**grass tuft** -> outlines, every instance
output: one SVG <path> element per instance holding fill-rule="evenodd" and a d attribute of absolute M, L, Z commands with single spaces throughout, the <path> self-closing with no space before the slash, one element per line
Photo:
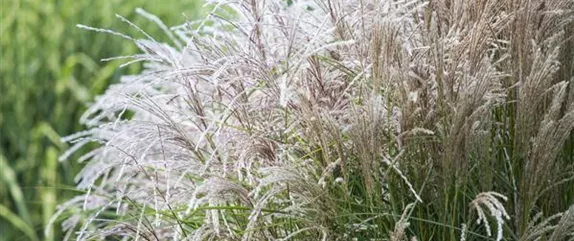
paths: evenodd
<path fill-rule="evenodd" d="M 167 29 L 157 18 L 146 12 L 137 11 L 166 31 L 169 40 L 162 43 L 122 17 L 137 32 L 139 37 L 81 25 L 84 29 L 116 35 L 132 40 L 143 53 L 126 57 L 127 63 L 144 62 L 144 70 L 138 75 L 127 75 L 95 99 L 80 121 L 89 129 L 67 138 L 73 152 L 92 142 L 100 145 L 83 158 L 87 163 L 76 179 L 78 188 L 87 192 L 60 207 L 60 215 L 71 213 L 64 225 L 68 235 L 79 240 L 115 238 L 155 240 L 353 240 L 564 240 L 573 237 L 573 167 L 574 92 L 571 56 L 560 53 L 572 47 L 573 1 L 514 1 L 498 0 L 476 1 L 451 0 L 439 1 L 408 0 L 388 1 L 251 1 L 209 1 L 210 12 L 207 18 Z"/>

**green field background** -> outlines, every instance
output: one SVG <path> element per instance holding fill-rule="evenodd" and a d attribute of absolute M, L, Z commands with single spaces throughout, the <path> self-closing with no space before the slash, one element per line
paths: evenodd
<path fill-rule="evenodd" d="M 62 240 L 58 223 L 49 237 L 44 236 L 44 227 L 56 209 L 57 205 L 77 194 L 74 190 L 74 177 L 81 165 L 73 161 L 58 162 L 59 156 L 68 146 L 60 141 L 61 137 L 82 129 L 78 121 L 87 104 L 111 83 L 118 80 L 122 74 L 137 72 L 140 66 L 134 65 L 126 69 L 119 69 L 120 62 L 100 62 L 102 58 L 137 53 L 136 46 L 131 42 L 114 36 L 77 29 L 76 24 L 111 29 L 137 37 L 142 35 L 124 22 L 116 18 L 115 13 L 133 21 L 153 36 L 163 36 L 160 29 L 148 20 L 136 14 L 135 9 L 139 7 L 159 16 L 169 27 L 198 17 L 201 4 L 196 0 L 179 1 L 172 0 L 1 0 L 0 34 L 1 38 L 0 85 L 0 241 L 27 240 Z"/>

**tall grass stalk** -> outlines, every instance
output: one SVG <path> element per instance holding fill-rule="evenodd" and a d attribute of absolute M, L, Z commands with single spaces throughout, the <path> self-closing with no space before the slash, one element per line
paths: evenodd
<path fill-rule="evenodd" d="M 129 62 L 144 62 L 144 71 L 134 76 L 126 76 L 96 99 L 80 120 L 88 129 L 63 139 L 73 145 L 63 158 L 94 141 L 101 145 L 79 159 L 87 163 L 76 179 L 83 194 L 61 205 L 55 219 L 65 215 L 64 232 L 78 240 L 117 238 L 155 240 L 375 240 L 566 240 L 574 238 L 574 159 L 573 154 L 574 104 L 574 81 L 572 56 L 573 34 L 574 1 L 443 0 L 351 1 L 335 0 L 319 1 L 251 1 L 209 1 L 211 11 L 207 18 L 167 29 L 171 43 L 159 42 L 138 27 L 139 37 L 125 35 L 109 30 L 79 25 L 84 29 L 110 33 L 133 41 L 143 53 L 127 57 Z"/>

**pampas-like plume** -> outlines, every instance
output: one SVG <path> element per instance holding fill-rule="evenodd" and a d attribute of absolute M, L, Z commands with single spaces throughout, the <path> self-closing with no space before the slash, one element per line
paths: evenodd
<path fill-rule="evenodd" d="M 477 195 L 474 200 L 470 204 L 472 209 L 475 210 L 478 215 L 477 224 L 484 223 L 486 231 L 488 236 L 491 236 L 492 234 L 491 228 L 483 206 L 489 211 L 491 216 L 493 216 L 496 220 L 497 227 L 497 231 L 496 240 L 498 241 L 502 240 L 503 234 L 503 229 L 504 220 L 510 218 L 503 205 L 498 199 L 507 200 L 507 197 L 495 192 L 484 192 Z"/>
<path fill-rule="evenodd" d="M 539 241 L 544 240 L 553 241 L 566 240 L 570 240 L 574 239 L 574 206 L 571 206 L 567 211 L 553 215 L 544 220 L 540 221 L 542 214 L 540 213 L 535 216 L 529 225 L 527 231 L 520 240 L 523 241 Z"/>

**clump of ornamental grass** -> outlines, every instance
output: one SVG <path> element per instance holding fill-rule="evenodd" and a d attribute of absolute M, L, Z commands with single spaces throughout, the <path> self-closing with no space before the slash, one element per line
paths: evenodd
<path fill-rule="evenodd" d="M 342 1 L 255 0 L 249 1 L 209 1 L 210 11 L 205 19 L 169 28 L 141 8 L 138 12 L 158 25 L 173 41 L 162 44 L 125 18 L 119 18 L 142 33 L 142 39 L 109 30 L 78 25 L 85 29 L 108 33 L 133 41 L 142 50 L 141 54 L 108 59 L 127 59 L 126 65 L 143 61 L 144 71 L 137 76 L 125 76 L 95 100 L 80 121 L 89 128 L 64 139 L 75 144 L 61 159 L 92 142 L 100 144 L 78 160 L 87 164 L 77 177 L 78 188 L 86 193 L 62 204 L 53 220 L 65 217 L 62 227 L 73 239 L 170 240 L 560 240 L 573 239 L 574 164 L 574 63 L 567 51 L 572 50 L 574 5 L 573 1 L 511 1 L 497 0 L 475 1 L 452 0 Z"/>

